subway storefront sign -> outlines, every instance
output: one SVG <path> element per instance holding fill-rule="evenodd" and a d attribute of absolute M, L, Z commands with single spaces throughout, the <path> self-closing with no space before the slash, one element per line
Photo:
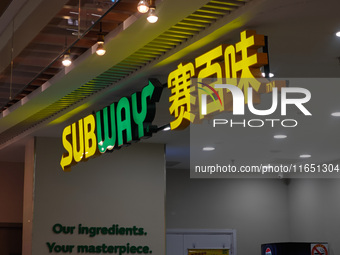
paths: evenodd
<path fill-rule="evenodd" d="M 240 33 L 240 41 L 233 45 L 222 44 L 207 52 L 195 58 L 195 62 L 184 63 L 180 63 L 177 68 L 168 75 L 168 87 L 171 91 L 171 95 L 168 101 L 172 104 L 169 109 L 170 113 L 175 119 L 170 124 L 171 130 L 181 130 L 186 128 L 192 123 L 201 123 L 202 119 L 211 118 L 214 114 L 227 111 L 229 112 L 233 111 L 233 100 L 231 90 L 223 88 L 216 85 L 225 84 L 235 86 L 244 93 L 244 104 L 248 104 L 248 90 L 252 89 L 252 100 L 255 104 L 260 103 L 260 95 L 263 93 L 271 93 L 275 87 L 279 90 L 286 85 L 285 81 L 273 81 L 263 78 L 261 68 L 266 67 L 269 75 L 268 53 L 268 49 L 265 36 L 257 34 L 255 30 L 245 30 Z M 205 105 L 206 113 L 202 114 L 202 105 Z M 202 97 L 207 99 L 205 103 L 202 102 Z"/>
<path fill-rule="evenodd" d="M 137 92 L 128 97 L 123 97 L 118 101 L 94 113 L 89 115 L 70 125 L 64 128 L 62 136 L 62 140 L 63 146 L 66 151 L 62 156 L 60 164 L 64 171 L 71 171 L 71 167 L 79 162 L 88 160 L 89 158 L 103 154 L 107 151 L 111 151 L 129 143 L 133 141 L 137 141 L 142 138 L 151 136 L 154 129 L 152 125 L 156 110 L 155 103 L 159 101 L 162 90 L 162 86 L 158 80 L 152 78 L 147 86 L 144 87 L 141 92 Z"/>

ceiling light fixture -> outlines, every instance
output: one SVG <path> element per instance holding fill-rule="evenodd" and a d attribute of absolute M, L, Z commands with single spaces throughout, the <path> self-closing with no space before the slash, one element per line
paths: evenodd
<path fill-rule="evenodd" d="M 340 117 L 340 112 L 335 112 L 331 113 L 331 116 L 338 117 Z"/>
<path fill-rule="evenodd" d="M 98 43 L 98 44 L 97 48 L 96 53 L 98 56 L 102 56 L 105 55 L 106 51 L 104 48 L 104 47 L 103 43 Z"/>
<path fill-rule="evenodd" d="M 63 66 L 67 67 L 71 65 L 72 63 L 72 61 L 70 55 L 70 50 L 68 50 L 66 54 L 65 52 L 62 62 Z"/>
<path fill-rule="evenodd" d="M 210 146 L 206 146 L 208 147 L 203 147 L 202 151 L 203 150 L 204 151 L 211 151 L 215 150 L 215 148 Z"/>
<path fill-rule="evenodd" d="M 274 74 L 273 73 L 269 73 L 269 78 L 275 77 L 274 76 Z M 262 75 L 264 78 L 266 74 L 263 72 L 262 71 Z"/>
<path fill-rule="evenodd" d="M 161 131 L 170 131 L 171 129 L 170 124 L 165 124 L 167 125 L 163 125 L 159 127 L 158 127 L 156 132 Z"/>
<path fill-rule="evenodd" d="M 277 139 L 283 139 L 288 137 L 285 135 L 274 135 L 274 138 Z"/>
<path fill-rule="evenodd" d="M 156 9 L 155 0 L 140 0 L 137 6 L 137 8 L 140 13 L 147 13 L 148 11 L 148 15 L 147 19 L 149 23 L 155 23 L 158 21 L 158 17 L 156 14 Z"/>
<path fill-rule="evenodd" d="M 312 156 L 308 154 L 303 154 L 298 157 L 303 158 L 309 158 Z"/>
<path fill-rule="evenodd" d="M 67 46 L 67 36 L 65 36 L 65 44 L 64 49 L 65 51 L 62 62 L 63 66 L 67 67 L 71 65 L 72 63 L 72 61 L 70 55 L 70 47 L 66 52 Z"/>
<path fill-rule="evenodd" d="M 335 35 L 338 37 L 340 37 L 340 31 L 338 31 Z"/>
<path fill-rule="evenodd" d="M 158 16 L 156 14 L 155 8 L 151 7 L 150 8 L 147 19 L 149 23 L 156 23 L 158 20 Z"/>
<path fill-rule="evenodd" d="M 97 44 L 98 45 L 96 50 L 96 54 L 99 56 L 103 56 L 106 52 L 106 50 L 104 48 L 104 36 L 102 32 L 102 24 L 100 21 L 100 31 L 98 35 Z"/>
<path fill-rule="evenodd" d="M 147 13 L 149 10 L 149 5 L 147 0 L 140 0 L 137 6 L 137 10 L 141 13 Z"/>

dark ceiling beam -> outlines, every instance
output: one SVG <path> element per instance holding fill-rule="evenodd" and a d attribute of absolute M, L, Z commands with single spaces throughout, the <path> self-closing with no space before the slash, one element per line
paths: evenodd
<path fill-rule="evenodd" d="M 37 57 L 23 58 L 19 56 L 19 57 L 16 58 L 16 61 L 20 62 L 23 65 L 28 65 L 36 67 L 45 67 L 49 65 L 50 65 L 51 61 L 50 59 L 43 58 Z"/>
<path fill-rule="evenodd" d="M 78 20 L 78 14 L 72 14 L 74 13 L 78 13 L 78 9 L 77 8 L 73 8 L 67 9 L 63 8 L 54 18 L 58 18 L 60 21 L 65 20 L 63 23 L 67 24 L 67 21 L 69 18 L 73 20 Z M 116 11 L 112 11 L 108 13 L 105 17 L 105 20 L 110 20 L 112 23 L 112 21 L 121 22 L 123 21 L 136 12 L 134 11 L 122 12 L 117 10 Z M 100 17 L 97 15 L 102 15 L 105 13 L 101 12 L 97 11 L 97 13 L 94 8 L 91 12 L 91 10 L 86 10 L 86 12 L 81 13 L 80 20 L 82 22 L 86 22 L 90 24 L 91 24 L 91 20 L 92 21 L 96 22 Z M 52 22 L 55 24 L 56 20 Z"/>
<path fill-rule="evenodd" d="M 53 35 L 39 34 L 32 42 L 36 44 L 44 44 L 57 46 L 64 45 L 65 43 L 65 36 L 59 35 Z M 76 43 L 76 47 L 85 48 L 89 48 L 93 46 L 96 42 L 96 40 L 81 39 Z M 73 40 L 72 42 L 70 41 L 68 41 L 68 45 L 69 45 L 77 40 Z"/>
<path fill-rule="evenodd" d="M 12 80 L 12 87 L 14 83 L 15 84 L 18 84 L 18 86 L 21 84 L 26 84 L 32 80 L 35 77 L 31 75 L 31 76 L 26 75 L 26 76 L 13 75 Z M 5 81 L 0 82 L 6 87 L 8 86 L 9 88 L 10 83 L 10 79 L 8 79 Z"/>
<path fill-rule="evenodd" d="M 56 53 L 61 53 L 63 50 L 64 52 L 64 45 L 52 45 L 36 43 L 30 43 L 25 49 L 26 51 L 35 52 L 39 52 Z"/>
<path fill-rule="evenodd" d="M 139 0 L 135 0 L 131 1 L 121 1 L 117 4 L 115 6 L 110 12 L 114 12 L 118 13 L 119 12 L 123 13 L 125 12 L 130 15 L 136 12 L 137 6 Z M 86 6 L 83 6 L 81 11 L 86 12 L 91 12 L 97 14 L 104 14 L 110 7 L 109 5 L 91 4 L 87 3 Z M 78 13 L 79 9 L 77 5 L 71 6 L 73 5 L 65 5 L 63 9 L 63 11 L 64 9 L 68 15 L 71 11 L 72 12 Z M 76 15 L 77 14 L 70 14 L 72 15 Z"/>
<path fill-rule="evenodd" d="M 13 77 L 22 77 L 24 80 L 24 78 L 28 78 L 33 79 L 35 76 L 32 76 L 33 73 L 35 75 L 35 73 L 21 71 L 17 71 L 13 73 Z M 47 80 L 53 77 L 53 75 L 44 73 L 40 74 L 37 78 L 39 80 Z"/>
<path fill-rule="evenodd" d="M 66 35 L 66 34 L 69 35 L 71 34 L 72 30 L 78 30 L 78 27 L 65 24 L 62 21 L 61 23 L 55 24 L 51 23 L 47 25 L 43 32 L 46 33 L 55 33 L 56 31 L 54 30 L 58 29 L 62 31 L 63 32 L 57 32 L 58 33 Z M 103 20 L 102 23 L 102 31 L 103 33 L 107 33 L 118 27 L 119 23 L 122 23 L 120 22 L 111 22 L 108 20 Z M 96 25 L 90 30 L 98 33 L 99 31 L 99 25 Z"/>
<path fill-rule="evenodd" d="M 18 56 L 21 57 L 25 57 L 29 58 L 32 57 L 47 58 L 51 60 L 51 62 L 56 58 L 63 53 L 64 49 L 58 52 L 49 52 L 45 51 L 33 50 L 26 49 Z M 71 54 L 79 56 L 80 55 L 85 52 L 84 51 L 83 48 L 79 48 L 75 47 L 71 49 Z"/>
<path fill-rule="evenodd" d="M 14 69 L 18 71 L 22 71 L 32 73 L 39 73 L 46 67 L 37 67 L 22 65 L 19 66 Z M 44 74 L 53 75 L 57 74 L 61 69 L 59 68 L 49 68 L 44 71 Z"/>
<path fill-rule="evenodd" d="M 9 94 L 10 88 L 9 84 L 5 83 L 7 84 L 1 84 L 0 87 L 0 92 L 3 93 L 8 92 Z M 12 91 L 17 90 L 15 91 L 19 92 L 20 88 L 21 90 L 24 85 L 22 84 L 13 83 L 12 86 Z"/>

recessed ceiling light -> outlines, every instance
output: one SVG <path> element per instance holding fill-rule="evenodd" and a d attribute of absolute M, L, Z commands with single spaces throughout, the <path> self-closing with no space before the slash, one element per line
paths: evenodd
<path fill-rule="evenodd" d="M 203 147 L 202 151 L 203 150 L 204 151 L 211 151 L 215 150 L 215 148 L 210 146 L 206 146 L 208 147 Z"/>
<path fill-rule="evenodd" d="M 273 73 L 269 73 L 269 77 L 271 78 L 275 76 L 274 75 Z M 262 76 L 265 77 L 265 73 L 263 71 Z"/>
<path fill-rule="evenodd" d="M 340 37 L 340 32 L 339 30 L 336 34 L 337 37 Z"/>
<path fill-rule="evenodd" d="M 336 117 L 340 117 L 340 112 L 335 112 L 331 113 L 331 115 Z"/>
<path fill-rule="evenodd" d="M 309 158 L 312 156 L 308 154 L 303 154 L 298 157 L 303 158 Z"/>
<path fill-rule="evenodd" d="M 274 138 L 277 139 L 283 139 L 288 137 L 285 135 L 274 135 Z"/>

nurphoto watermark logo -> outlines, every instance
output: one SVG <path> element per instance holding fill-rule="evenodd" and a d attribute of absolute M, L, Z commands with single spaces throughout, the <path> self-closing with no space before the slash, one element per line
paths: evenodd
<path fill-rule="evenodd" d="M 295 127 L 299 124 L 295 118 L 284 118 L 287 114 L 289 106 L 293 107 L 305 116 L 313 116 L 306 106 L 311 99 L 311 93 L 307 88 L 293 87 L 272 87 L 269 93 L 271 99 L 267 100 L 265 109 L 258 107 L 261 103 L 258 92 L 254 91 L 253 87 L 244 88 L 243 91 L 240 87 L 230 84 L 210 84 L 202 82 L 196 82 L 199 84 L 194 101 L 198 99 L 199 113 L 195 113 L 202 119 L 216 115 L 221 112 L 232 112 L 232 116 L 238 116 L 253 115 L 257 118 L 245 118 L 241 120 L 228 119 L 224 118 L 213 118 L 211 123 L 213 127 L 220 125 L 227 125 L 231 127 L 244 127 L 257 128 L 265 126 L 275 127 L 277 125 L 284 127 Z M 270 118 L 274 113 L 282 118 Z"/>
<path fill-rule="evenodd" d="M 339 79 L 309 78 L 281 78 L 275 78 L 275 80 L 247 79 L 200 79 L 192 80 L 191 103 L 191 112 L 193 116 L 190 127 L 190 173 L 192 178 L 334 178 L 340 178 L 339 150 L 340 138 L 336 135 L 340 125 L 340 120 L 335 113 L 339 111 L 338 89 Z M 257 80 L 259 85 L 255 87 Z"/>

